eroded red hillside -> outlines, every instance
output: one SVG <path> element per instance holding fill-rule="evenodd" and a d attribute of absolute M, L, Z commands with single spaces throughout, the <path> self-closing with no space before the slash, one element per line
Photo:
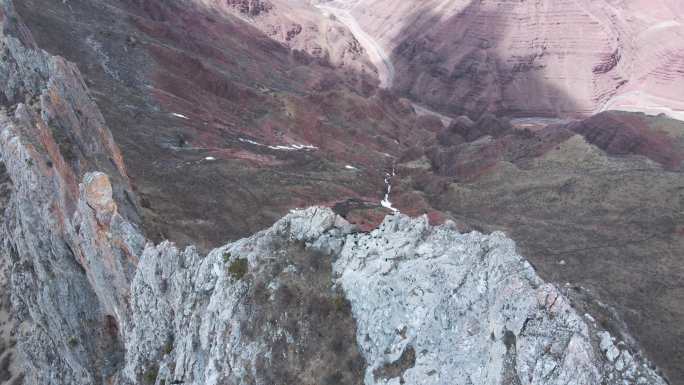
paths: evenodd
<path fill-rule="evenodd" d="M 684 9 L 678 0 L 570 1 L 437 0 L 417 1 L 393 0 L 337 0 L 351 8 L 360 25 L 390 53 L 396 72 L 394 89 L 447 112 L 479 115 L 485 111 L 521 115 L 554 115 L 583 116 L 607 109 L 620 109 L 658 114 L 662 112 L 683 118 L 684 105 L 681 92 L 684 86 Z"/>

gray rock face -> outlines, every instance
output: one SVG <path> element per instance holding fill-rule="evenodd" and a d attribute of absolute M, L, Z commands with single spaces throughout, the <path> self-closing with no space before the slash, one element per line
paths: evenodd
<path fill-rule="evenodd" d="M 356 326 L 356 339 L 365 362 L 360 362 L 356 369 L 365 368 L 358 378 L 350 376 L 349 380 L 372 384 L 665 384 L 643 360 L 616 346 L 608 333 L 597 328 L 589 318 L 578 315 L 557 288 L 540 280 L 528 262 L 516 253 L 514 243 L 502 234 L 460 234 L 447 226 L 431 228 L 425 218 L 411 219 L 402 215 L 389 216 L 380 228 L 368 234 L 350 233 L 350 227 L 328 209 L 314 208 L 291 213 L 268 230 L 212 251 L 203 259 L 191 248 L 181 252 L 168 243 L 146 247 L 133 282 L 132 322 L 126 338 L 127 354 L 125 375 L 130 382 L 153 373 L 166 382 L 181 381 L 192 384 L 249 383 L 271 383 L 277 362 L 288 356 L 278 346 L 283 343 L 296 355 L 322 341 L 298 328 L 287 329 L 288 317 L 272 319 L 272 310 L 287 305 L 280 316 L 298 314 L 305 299 L 283 304 L 280 289 L 292 286 L 292 275 L 301 280 L 304 269 L 318 269 L 306 276 L 307 282 L 326 290 L 340 287 L 350 303 Z M 231 266 L 244 259 L 247 273 L 237 279 L 231 271 Z M 313 383 L 324 383 L 318 367 L 300 371 L 310 373 Z M 306 264 L 297 263 L 298 254 L 317 256 Z M 273 320 L 260 329 L 249 326 L 265 318 Z M 324 312 L 322 302 L 313 302 L 321 307 L 311 309 L 309 315 Z M 302 318 L 288 321 L 311 328 Z M 317 352 L 323 357 L 330 347 Z M 343 344 L 354 344 L 351 338 Z"/>
<path fill-rule="evenodd" d="M 483 235 L 478 233 L 460 234 L 446 227 L 431 228 L 425 219 L 410 219 L 404 216 L 388 217 L 379 229 L 369 234 L 350 236 L 335 266 L 336 274 L 350 301 L 358 326 L 357 337 L 369 366 L 365 379 L 366 384 L 615 384 L 629 383 L 664 384 L 643 362 L 630 360 L 629 367 L 615 364 L 615 356 L 626 357 L 630 352 L 617 351 L 607 334 L 574 311 L 569 303 L 553 285 L 545 283 L 538 277 L 529 263 L 516 253 L 514 243 L 501 233 Z"/>
<path fill-rule="evenodd" d="M 14 319 L 9 311 L 10 307 L 10 288 L 9 284 L 10 270 L 10 261 L 0 256 L 0 384 L 9 383 L 13 381 L 19 382 L 22 375 L 19 363 L 16 359 L 16 340 L 13 334 L 15 326 Z M 3 166 L 0 166 L 0 227 L 3 221 L 4 208 L 6 207 L 11 193 L 11 183 L 5 171 Z"/>
<path fill-rule="evenodd" d="M 172 244 L 148 245 L 141 258 L 138 270 L 132 284 L 132 321 L 126 337 L 127 361 L 124 374 L 127 380 L 133 382 L 149 379 L 152 374 L 159 373 L 159 381 L 182 381 L 187 384 L 262 383 L 361 384 L 364 362 L 354 341 L 355 325 L 349 306 L 342 293 L 334 290 L 332 276 L 332 260 L 341 250 L 349 225 L 326 209 L 313 208 L 291 214 L 266 231 L 214 250 L 205 257 L 200 257 L 192 247 L 180 252 Z"/>
<path fill-rule="evenodd" d="M 0 147 L 1 177 L 8 180 L 10 194 L 3 194 L 2 257 L 9 273 L 6 282 L 0 277 L 0 285 L 9 287 L 13 315 L 7 324 L 18 341 L 18 357 L 25 371 L 25 384 L 83 384 L 104 383 L 116 373 L 124 356 L 118 331 L 128 313 L 128 288 L 145 240 L 123 214 L 130 219 L 135 217 L 123 161 L 99 110 L 93 101 L 77 68 L 72 64 L 36 48 L 31 36 L 14 12 L 11 1 L 0 1 L 1 45 L 3 53 L 0 69 L 2 85 L 0 120 Z M 11 383 L 21 383 L 21 375 L 11 370 Z M 89 171 L 104 170 L 109 176 Z"/>

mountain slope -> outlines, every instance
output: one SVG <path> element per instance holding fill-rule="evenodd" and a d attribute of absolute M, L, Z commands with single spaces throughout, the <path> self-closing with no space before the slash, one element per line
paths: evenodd
<path fill-rule="evenodd" d="M 210 384 L 227 382 L 340 383 L 384 383 L 388 381 L 484 381 L 502 385 L 522 376 L 536 383 L 566 383 L 570 376 L 577 381 L 616 384 L 625 380 L 664 384 L 648 363 L 617 344 L 589 318 L 578 315 L 554 286 L 545 284 L 503 235 L 459 234 L 449 225 L 432 229 L 425 217 L 413 220 L 400 214 L 388 217 L 380 228 L 364 235 L 330 209 L 317 208 L 295 211 L 265 231 L 200 255 L 194 246 L 181 251 L 168 241 L 155 246 L 139 231 L 136 200 L 115 144 L 77 69 L 70 63 L 37 49 L 26 34 L 23 41 L 4 35 L 3 41 L 11 57 L 1 69 L 10 86 L 3 91 L 9 107 L 0 115 L 0 154 L 12 187 L 3 225 L 3 253 L 13 265 L 11 281 L 12 309 L 18 323 L 18 349 L 25 371 L 14 383 L 39 384 L 173 383 Z M 366 310 L 384 297 L 380 319 Z M 435 337 L 435 332 L 456 341 L 470 339 L 474 344 L 455 344 Z M 23 25 L 7 23 L 7 30 L 23 30 Z M 439 283 L 448 285 L 434 293 L 430 289 Z M 478 362 L 489 365 L 485 373 Z M 446 359 L 463 357 L 463 362 Z"/>
<path fill-rule="evenodd" d="M 680 91 L 684 86 L 684 15 L 678 2 L 673 0 L 643 1 L 635 0 L 613 1 L 542 1 L 530 2 L 447 0 L 412 1 L 381 0 L 334 1 L 347 6 L 365 31 L 378 40 L 392 56 L 397 73 L 396 90 L 445 112 L 478 116 L 484 112 L 532 116 L 584 116 L 608 109 L 644 111 L 652 114 L 665 113 L 681 119 L 684 108 Z"/>
<path fill-rule="evenodd" d="M 236 380 L 274 382 L 273 377 L 296 383 L 390 383 L 439 381 L 439 377 L 508 383 L 514 380 L 608 382 L 661 381 L 646 356 L 674 382 L 681 379 L 681 278 L 684 225 L 681 177 L 684 142 L 682 123 L 635 114 L 606 113 L 560 126 L 522 128 L 488 114 L 475 121 L 416 115 L 411 103 L 360 75 L 336 68 L 268 37 L 253 18 L 264 1 L 233 2 L 238 12 L 216 13 L 208 2 L 2 0 L 3 43 L 0 153 L 4 167 L 2 258 L 10 266 L 11 322 L 19 354 L 0 353 L 0 376 L 9 361 L 11 381 L 21 382 L 14 357 L 22 358 L 26 383 L 162 383 Z M 538 270 L 527 264 L 503 235 L 460 234 L 454 229 L 506 230 Z M 389 211 L 380 202 L 391 199 L 390 206 L 420 219 L 394 215 L 373 231 Z M 296 211 L 281 220 L 293 207 L 330 206 L 346 220 L 323 208 Z M 441 288 L 437 295 L 422 283 Z M 489 365 L 486 374 L 474 368 Z"/>
<path fill-rule="evenodd" d="M 350 197 L 379 205 L 384 193 L 383 176 L 393 161 L 387 155 L 399 154 L 406 145 L 394 140 L 419 142 L 423 129 L 415 126 L 417 118 L 406 105 L 390 94 L 372 95 L 373 85 L 322 64 L 306 53 L 292 51 L 234 15 L 217 13 L 202 2 L 69 1 L 65 3 L 42 0 L 18 1 L 17 10 L 39 45 L 78 64 L 124 156 L 132 183 L 142 199 L 142 225 L 157 242 L 169 237 L 183 244 L 195 244 L 207 250 L 228 239 L 237 239 L 269 225 L 291 208 L 321 203 L 332 204 Z"/>

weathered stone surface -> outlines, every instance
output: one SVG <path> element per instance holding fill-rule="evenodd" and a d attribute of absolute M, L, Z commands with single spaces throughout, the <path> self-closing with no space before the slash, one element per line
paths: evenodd
<path fill-rule="evenodd" d="M 32 148 L 25 146 L 20 137 L 13 136 L 15 125 L 4 116 L 0 136 L 0 152 L 12 182 L 12 196 L 5 211 L 5 222 L 3 228 L 3 258 L 8 258 L 12 266 L 11 281 L 12 306 L 20 323 L 17 328 L 19 349 L 26 371 L 26 384 L 96 383 L 110 377 L 122 356 L 117 325 L 124 323 L 127 312 L 127 290 L 135 262 L 129 258 L 139 255 L 142 246 L 141 237 L 132 225 L 114 212 L 106 226 L 96 218 L 97 213 L 82 198 L 71 207 L 69 193 L 59 172 L 50 172 L 43 157 Z M 91 180 L 92 174 L 86 174 L 86 181 Z M 88 189 L 87 181 L 82 188 Z"/>
<path fill-rule="evenodd" d="M 0 257 L 0 385 L 12 381 L 17 381 L 22 375 L 20 364 L 17 360 L 16 345 L 16 340 L 14 337 L 15 320 L 11 313 L 11 303 L 10 276 L 11 264 L 8 258 Z M 4 210 L 9 200 L 11 193 L 11 182 L 6 172 L 4 165 L 0 164 L 0 226 L 2 226 L 4 215 Z"/>
<path fill-rule="evenodd" d="M 97 217 L 109 222 L 110 217 L 115 213 L 116 207 L 112 197 L 112 187 L 108 177 L 104 174 L 100 173 L 87 174 L 87 179 L 84 180 L 84 190 L 83 194 L 85 198 L 86 203 L 94 210 Z"/>
<path fill-rule="evenodd" d="M 615 384 L 630 383 L 665 384 L 643 361 L 632 361 L 629 353 L 606 343 L 599 344 L 607 335 L 576 312 L 556 287 L 541 280 L 529 263 L 516 253 L 514 243 L 500 232 L 487 235 L 477 233 L 461 234 L 445 226 L 434 228 L 427 225 L 427 218 L 412 219 L 400 215 L 388 217 L 380 228 L 368 234 L 350 235 L 335 267 L 336 275 L 351 303 L 358 326 L 357 337 L 368 363 L 365 384 Z M 390 376 L 382 376 L 383 368 L 406 360 L 407 351 L 413 364 Z M 614 354 L 624 358 L 625 365 L 613 365 Z"/>
<path fill-rule="evenodd" d="M 22 363 L 27 384 L 86 384 L 104 382 L 113 375 L 123 356 L 117 329 L 127 314 L 127 292 L 135 264 L 144 244 L 140 235 L 129 220 L 136 221 L 134 197 L 131 193 L 121 156 L 99 110 L 89 94 L 79 71 L 73 64 L 36 48 L 31 35 L 14 12 L 11 0 L 0 2 L 0 19 L 3 25 L 0 41 L 4 56 L 0 64 L 0 77 L 3 81 L 0 117 L 0 157 L 6 177 L 11 181 L 11 196 L 2 206 L 4 213 L 2 228 L 2 258 L 10 267 L 9 281 L 13 318 L 17 324 L 11 330 L 18 342 L 18 357 Z M 106 171 L 109 176 L 88 173 L 95 169 Z M 22 379 L 15 377 L 11 381 L 18 384 Z"/>
<path fill-rule="evenodd" d="M 500 232 L 488 236 L 477 233 L 461 234 L 448 226 L 430 227 L 426 217 L 414 219 L 401 215 L 388 216 L 379 228 L 369 233 L 350 233 L 351 228 L 330 210 L 316 207 L 291 213 L 268 230 L 216 249 L 203 258 L 192 248 L 181 251 L 168 242 L 145 248 L 132 287 L 132 320 L 126 334 L 126 377 L 132 381 L 150 376 L 160 383 L 212 384 L 240 382 L 268 383 L 278 373 L 282 383 L 324 383 L 330 374 L 341 383 L 388 384 L 624 384 L 666 384 L 648 366 L 648 362 L 615 345 L 610 334 L 598 328 L 590 319 L 578 314 L 555 286 L 542 282 L 529 263 L 516 253 L 514 243 Z M 355 323 L 346 314 L 346 300 L 335 300 L 333 284 L 339 286 L 350 303 Z M 324 330 L 353 335 L 328 346 Z M 246 273 L 238 278 L 230 273 L 230 265 L 246 259 Z M 339 356 L 355 356 L 356 342 L 365 362 L 357 356 L 352 371 Z M 315 358 L 340 361 L 323 367 Z M 280 361 L 290 362 L 290 368 L 280 372 Z M 329 312 L 338 314 L 330 319 L 320 315 Z M 292 286 L 304 278 L 305 286 Z"/>
<path fill-rule="evenodd" d="M 333 288 L 332 261 L 339 253 L 350 226 L 328 209 L 313 208 L 288 215 L 266 231 L 214 250 L 205 257 L 199 256 L 193 247 L 180 252 L 172 244 L 148 245 L 143 254 L 132 287 L 132 321 L 126 337 L 127 355 L 125 375 L 132 382 L 158 372 L 160 379 L 172 384 L 175 380 L 190 384 L 254 383 L 313 384 L 361 384 L 365 364 L 354 341 L 355 323 L 345 298 Z M 232 266 L 244 260 L 246 268 L 242 274 L 236 275 Z"/>

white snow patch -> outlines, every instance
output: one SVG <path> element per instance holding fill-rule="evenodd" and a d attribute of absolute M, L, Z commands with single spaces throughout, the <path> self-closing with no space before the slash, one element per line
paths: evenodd
<path fill-rule="evenodd" d="M 298 144 L 284 145 L 267 145 L 248 139 L 242 138 L 238 138 L 239 141 L 262 147 L 266 147 L 273 150 L 289 151 L 306 150 L 317 150 L 318 147 L 311 145 Z"/>
<path fill-rule="evenodd" d="M 264 146 L 264 145 L 255 141 L 243 138 L 241 138 L 237 139 L 241 142 L 242 142 L 259 146 Z"/>
<path fill-rule="evenodd" d="M 293 145 L 281 145 L 273 146 L 269 145 L 268 148 L 276 150 L 292 151 L 297 150 L 313 150 L 318 149 L 318 147 L 311 145 L 295 144 L 291 144 Z"/>
<path fill-rule="evenodd" d="M 345 165 L 345 169 L 352 170 L 358 170 L 358 168 L 350 165 Z"/>
<path fill-rule="evenodd" d="M 381 201 L 381 205 L 384 207 L 389 209 L 395 213 L 399 213 L 399 210 L 393 207 L 392 202 L 388 200 L 388 194 L 386 194 L 384 199 Z"/>
<path fill-rule="evenodd" d="M 208 161 L 215 161 L 216 159 L 215 157 L 210 156 L 203 158 Z"/>
<path fill-rule="evenodd" d="M 585 319 L 586 318 L 593 324 L 591 325 L 595 325 L 596 323 L 596 321 L 590 314 L 586 313 L 584 315 Z"/>
<path fill-rule="evenodd" d="M 394 208 L 392 203 L 390 200 L 390 196 L 392 187 L 391 182 L 391 178 L 396 175 L 394 167 L 391 173 L 386 173 L 384 180 L 386 187 L 386 192 L 383 200 L 379 203 L 384 207 L 390 209 L 394 213 L 399 213 L 398 209 Z"/>
<path fill-rule="evenodd" d="M 174 113 L 176 112 L 172 113 L 172 117 L 173 116 L 184 119 L 188 120 L 190 119 L 186 116 L 182 114 L 178 113 Z"/>

